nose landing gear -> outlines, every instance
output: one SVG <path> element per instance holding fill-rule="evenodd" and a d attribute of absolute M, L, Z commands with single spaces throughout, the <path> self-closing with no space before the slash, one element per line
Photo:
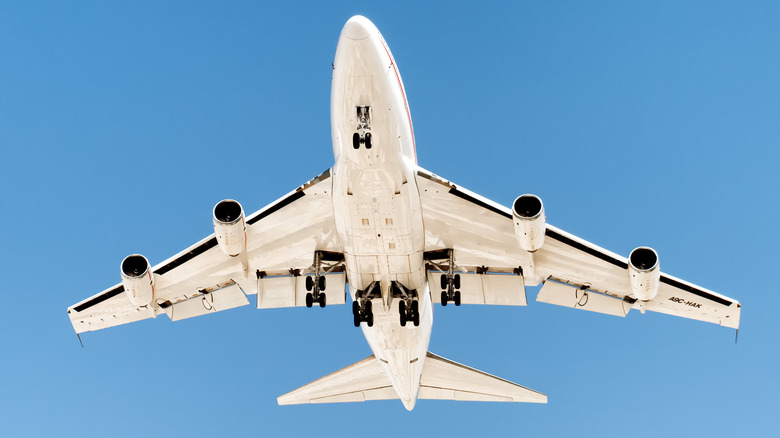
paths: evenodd
<path fill-rule="evenodd" d="M 359 106 L 356 107 L 358 123 L 357 129 L 360 131 L 353 133 L 353 149 L 359 149 L 361 144 L 365 145 L 366 149 L 372 149 L 372 134 L 369 132 L 371 128 L 370 126 L 371 116 L 371 106 Z"/>

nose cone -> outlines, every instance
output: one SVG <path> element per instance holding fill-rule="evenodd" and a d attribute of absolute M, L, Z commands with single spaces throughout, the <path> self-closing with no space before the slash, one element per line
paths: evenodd
<path fill-rule="evenodd" d="M 343 35 L 352 40 L 361 40 L 367 38 L 376 28 L 371 21 L 364 17 L 358 15 L 350 18 L 345 25 L 342 31 Z"/>

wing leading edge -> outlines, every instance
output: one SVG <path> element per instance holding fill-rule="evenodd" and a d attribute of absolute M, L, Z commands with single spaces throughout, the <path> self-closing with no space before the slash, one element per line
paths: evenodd
<path fill-rule="evenodd" d="M 256 294 L 259 286 L 264 290 L 261 278 L 303 277 L 313 272 L 313 258 L 316 251 L 339 255 L 341 250 L 335 231 L 331 194 L 332 183 L 330 169 L 300 187 L 246 218 L 246 256 L 230 257 L 222 253 L 214 233 L 152 268 L 154 279 L 154 299 L 149 305 L 139 307 L 132 304 L 121 283 L 103 291 L 68 308 L 69 317 L 77 333 L 87 332 L 155 317 L 163 313 L 176 320 L 215 312 L 249 304 L 247 295 Z M 328 304 L 344 304 L 345 298 L 341 269 L 333 263 L 328 274 L 333 292 L 328 297 Z M 285 290 L 277 285 L 273 290 L 274 295 L 264 302 L 275 302 L 275 307 L 304 305 L 301 299 L 280 300 L 278 296 L 299 295 L 298 289 Z M 316 216 L 307 213 L 317 211 Z M 260 297 L 258 307 L 264 300 Z M 337 284 L 342 284 L 340 293 Z"/>

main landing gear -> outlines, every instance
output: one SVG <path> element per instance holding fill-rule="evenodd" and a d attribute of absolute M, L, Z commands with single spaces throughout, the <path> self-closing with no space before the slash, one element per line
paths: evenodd
<path fill-rule="evenodd" d="M 361 322 L 367 322 L 368 327 L 372 327 L 374 322 L 374 318 L 371 299 L 376 298 L 381 296 L 380 290 L 378 282 L 373 282 L 364 290 L 358 290 L 352 305 L 353 318 L 355 327 L 359 327 Z"/>
<path fill-rule="evenodd" d="M 441 305 L 446 306 L 449 301 L 453 301 L 456 306 L 460 306 L 461 302 L 461 292 L 455 289 L 460 289 L 460 275 L 458 274 L 447 273 L 441 275 L 441 288 L 444 289 L 441 293 Z"/>
<path fill-rule="evenodd" d="M 407 322 L 412 322 L 414 326 L 419 326 L 420 321 L 419 306 L 419 301 L 416 291 L 411 291 L 401 284 L 397 282 L 393 282 L 391 285 L 391 290 L 393 298 L 399 298 L 399 306 L 400 324 L 403 328 Z"/>
<path fill-rule="evenodd" d="M 442 272 L 440 285 L 442 290 L 441 295 L 441 302 L 442 306 L 446 306 L 448 302 L 454 302 L 455 306 L 460 306 L 461 302 L 461 294 L 460 290 L 461 284 L 461 275 L 454 272 L 455 268 L 453 251 L 452 249 L 436 250 L 425 253 L 426 262 L 431 265 L 436 269 Z M 443 264 L 446 263 L 446 268 Z"/>
<path fill-rule="evenodd" d="M 306 276 L 305 285 L 308 292 L 305 297 L 305 303 L 308 308 L 311 308 L 316 301 L 320 307 L 326 307 L 326 296 L 324 292 L 326 288 L 326 278 L 323 274 L 322 269 L 322 254 L 320 251 L 316 251 L 314 260 L 315 276 Z"/>
<path fill-rule="evenodd" d="M 372 134 L 368 131 L 372 128 L 370 127 L 371 113 L 371 106 L 356 106 L 357 118 L 359 123 L 357 127 L 358 131 L 353 134 L 353 149 L 359 149 L 361 144 L 365 145 L 366 149 L 372 149 Z"/>

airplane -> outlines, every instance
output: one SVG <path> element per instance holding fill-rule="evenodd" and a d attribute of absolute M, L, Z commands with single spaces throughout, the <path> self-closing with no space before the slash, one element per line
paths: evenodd
<path fill-rule="evenodd" d="M 355 327 L 360 327 L 374 355 L 277 398 L 279 405 L 397 399 L 410 411 L 419 399 L 547 403 L 547 395 L 428 352 L 435 300 L 443 306 L 467 304 L 527 306 L 526 286 L 542 285 L 536 299 L 541 302 L 622 317 L 632 309 L 664 313 L 739 329 L 740 302 L 661 272 L 658 253 L 650 247 L 636 247 L 626 259 L 547 223 L 541 198 L 531 194 L 519 195 L 509 209 L 418 166 L 411 116 L 403 83 L 395 60 L 379 30 L 366 17 L 354 16 L 345 23 L 338 41 L 332 73 L 331 123 L 334 166 L 262 209 L 247 216 L 240 203 L 230 198 L 215 204 L 212 217 L 214 233 L 152 268 L 144 255 L 130 254 L 120 264 L 121 283 L 67 308 L 69 317 L 77 334 L 164 315 L 175 321 L 250 304 L 247 295 L 256 295 L 257 309 L 345 304 L 348 290 Z"/>

